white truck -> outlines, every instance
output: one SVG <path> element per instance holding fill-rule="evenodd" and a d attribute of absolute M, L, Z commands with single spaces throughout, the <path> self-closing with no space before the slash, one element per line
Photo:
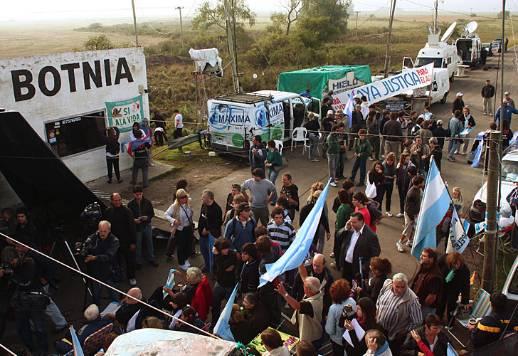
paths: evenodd
<path fill-rule="evenodd" d="M 270 140 L 277 140 L 285 142 L 291 138 L 291 133 L 294 128 L 302 125 L 307 111 L 319 107 L 319 99 L 307 98 L 294 93 L 278 91 L 263 90 L 256 92 L 223 96 L 208 100 L 208 128 L 211 146 L 216 151 L 233 153 L 239 155 L 247 154 L 253 137 L 257 135 L 262 137 L 263 142 Z"/>
<path fill-rule="evenodd" d="M 439 34 L 428 34 L 428 41 L 425 46 L 426 47 L 420 49 L 417 55 L 415 62 L 409 57 L 404 57 L 403 62 L 403 68 L 410 68 L 422 66 L 430 63 L 434 63 L 434 69 L 447 69 L 449 81 L 453 81 L 460 60 L 457 53 L 457 49 L 455 45 L 446 43 L 456 27 L 456 22 L 453 22 L 439 41 Z"/>

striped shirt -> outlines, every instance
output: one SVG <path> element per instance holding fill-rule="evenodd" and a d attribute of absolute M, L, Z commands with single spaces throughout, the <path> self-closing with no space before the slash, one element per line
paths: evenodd
<path fill-rule="evenodd" d="M 276 225 L 272 219 L 267 226 L 268 237 L 272 240 L 278 242 L 283 252 L 285 252 L 293 241 L 295 237 L 295 230 L 293 226 L 289 222 L 285 221 L 280 225 Z"/>
<path fill-rule="evenodd" d="M 387 279 L 384 283 L 376 303 L 377 311 L 377 321 L 387 332 L 389 340 L 393 340 L 399 334 L 407 332 L 421 326 L 423 317 L 418 299 L 414 292 L 409 287 L 403 296 L 398 296 L 393 293 L 392 288 L 392 279 Z"/>

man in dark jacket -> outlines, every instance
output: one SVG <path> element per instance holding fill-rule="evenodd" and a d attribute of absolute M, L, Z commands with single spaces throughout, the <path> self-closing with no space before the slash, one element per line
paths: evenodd
<path fill-rule="evenodd" d="M 260 168 L 265 172 L 265 163 L 267 156 L 267 152 L 262 142 L 262 137 L 258 135 L 253 138 L 249 153 L 249 160 L 251 171 L 252 171 L 256 168 Z"/>
<path fill-rule="evenodd" d="M 16 226 L 14 234 L 14 238 L 17 240 L 34 248 L 39 249 L 41 248 L 41 240 L 37 232 L 35 225 L 29 219 L 27 210 L 24 208 L 19 208 L 16 212 Z"/>
<path fill-rule="evenodd" d="M 444 145 L 445 138 L 450 136 L 449 133 L 448 129 L 443 128 L 443 122 L 442 120 L 438 120 L 436 126 L 432 130 L 432 132 L 433 136 L 437 138 L 439 146 L 441 150 L 443 149 Z"/>
<path fill-rule="evenodd" d="M 412 179 L 412 186 L 408 191 L 405 200 L 404 209 L 404 213 L 405 225 L 400 238 L 396 243 L 397 250 L 400 252 L 404 252 L 405 251 L 404 247 L 405 241 L 408 247 L 412 247 L 413 236 L 415 225 L 416 220 L 419 213 L 421 200 L 421 193 L 424 186 L 424 178 L 421 176 L 417 176 Z"/>
<path fill-rule="evenodd" d="M 204 190 L 202 194 L 202 205 L 200 211 L 200 215 L 198 223 L 198 229 L 200 237 L 200 249 L 205 263 L 204 270 L 206 272 L 212 272 L 213 262 L 213 255 L 210 246 L 213 246 L 215 240 L 221 237 L 221 227 L 223 223 L 222 216 L 222 208 L 214 201 L 214 193 L 209 190 Z"/>
<path fill-rule="evenodd" d="M 232 250 L 230 241 L 226 239 L 218 239 L 214 244 L 214 266 L 215 282 L 213 290 L 212 315 L 212 326 L 214 327 L 220 315 L 222 300 L 228 300 L 236 284 L 236 273 L 238 260 L 235 251 Z"/>
<path fill-rule="evenodd" d="M 493 98 L 495 95 L 495 87 L 491 84 L 489 79 L 487 81 L 486 79 L 486 84 L 482 89 L 481 91 L 481 95 L 483 99 L 483 115 L 492 115 L 493 113 Z"/>
<path fill-rule="evenodd" d="M 438 257 L 436 251 L 430 248 L 426 248 L 421 252 L 420 261 L 420 265 L 416 275 L 412 281 L 410 286 L 417 296 L 418 296 L 423 316 L 430 314 L 435 314 L 439 299 L 442 292 L 443 282 L 441 274 L 438 265 Z"/>
<path fill-rule="evenodd" d="M 143 263 L 142 249 L 142 245 L 145 244 L 148 262 L 156 268 L 158 264 L 155 260 L 152 233 L 151 221 L 154 216 L 154 209 L 151 202 L 143 196 L 143 191 L 142 186 L 136 185 L 133 190 L 135 198 L 128 203 L 128 209 L 130 209 L 133 215 L 136 228 L 136 260 L 137 264 L 135 268 L 140 269 Z"/>
<path fill-rule="evenodd" d="M 342 241 L 341 246 L 340 259 L 338 262 L 341 266 L 342 276 L 350 282 L 354 280 L 360 281 L 359 285 L 363 284 L 363 280 L 368 278 L 369 274 L 369 269 L 370 259 L 379 255 L 381 251 L 379 240 L 376 234 L 365 224 L 363 215 L 360 213 L 353 213 L 350 218 L 345 227 L 339 231 L 339 236 L 338 241 Z"/>
<path fill-rule="evenodd" d="M 398 159 L 401 149 L 401 140 L 403 135 L 402 130 L 401 123 L 397 119 L 397 113 L 390 113 L 390 120 L 385 123 L 382 129 L 382 135 L 384 139 L 385 144 L 384 148 L 385 156 L 390 152 L 394 152 L 396 156 L 396 160 Z"/>
<path fill-rule="evenodd" d="M 507 301 L 507 297 L 503 294 L 499 293 L 493 293 L 490 298 L 492 312 L 488 315 L 484 316 L 476 325 L 468 324 L 468 327 L 471 331 L 471 338 L 472 344 L 475 350 L 498 340 L 506 327 L 506 320 L 508 323 L 508 319 L 505 314 Z"/>
<path fill-rule="evenodd" d="M 87 271 L 91 276 L 111 285 L 113 284 L 114 278 L 113 271 L 116 264 L 116 256 L 119 249 L 119 240 L 111 231 L 111 225 L 109 221 L 104 220 L 99 223 L 97 232 L 88 237 L 83 246 L 82 254 L 87 267 Z M 93 281 L 91 286 L 92 290 L 93 303 L 99 305 L 102 294 L 103 286 Z M 118 294 L 109 289 L 110 295 L 112 300 L 117 300 Z"/>
<path fill-rule="evenodd" d="M 462 111 L 462 110 L 465 106 L 463 99 L 463 94 L 462 92 L 458 92 L 456 95 L 456 97 L 452 104 L 452 114 L 454 114 L 456 110 Z"/>
<path fill-rule="evenodd" d="M 105 212 L 105 219 L 111 223 L 111 232 L 119 239 L 120 245 L 118 256 L 119 265 L 124 261 L 126 264 L 126 273 L 130 286 L 135 286 L 137 282 L 135 278 L 136 260 L 136 231 L 134 217 L 130 209 L 122 205 L 122 199 L 119 193 L 112 193 L 111 198 L 111 206 Z"/>
<path fill-rule="evenodd" d="M 327 266 L 326 268 L 326 263 L 325 256 L 322 254 L 316 253 L 313 258 L 311 264 L 306 266 L 302 265 L 298 267 L 298 272 L 295 278 L 292 291 L 292 296 L 298 300 L 302 300 L 304 296 L 304 279 L 307 277 L 315 277 L 320 281 L 321 289 L 323 292 L 323 316 L 326 316 L 329 308 L 332 303 L 331 294 L 330 296 L 329 290 L 334 280 L 331 272 Z"/>

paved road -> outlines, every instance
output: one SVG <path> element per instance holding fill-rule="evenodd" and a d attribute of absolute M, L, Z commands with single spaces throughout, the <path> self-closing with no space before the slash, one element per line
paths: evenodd
<path fill-rule="evenodd" d="M 451 104 L 457 91 L 464 91 L 464 102 L 471 106 L 478 127 L 481 131 L 487 127 L 490 119 L 486 116 L 482 116 L 482 102 L 479 91 L 487 78 L 496 81 L 496 69 L 467 71 L 467 78 L 457 78 L 452 85 L 447 104 L 436 104 L 432 106 L 432 111 L 436 117 L 448 122 L 451 111 Z M 418 263 L 408 252 L 403 254 L 396 251 L 395 242 L 399 237 L 402 227 L 402 219 L 392 218 L 383 218 L 378 230 L 383 256 L 390 259 L 396 272 L 403 272 L 412 277 L 416 269 Z M 298 185 L 302 201 L 306 200 L 310 186 L 314 181 L 327 181 L 327 165 L 325 161 L 317 162 L 310 162 L 302 156 L 300 148 L 292 153 L 287 146 L 285 154 L 288 159 L 288 164 L 284 171 L 291 172 L 294 177 L 294 183 Z M 465 163 L 465 157 L 460 156 L 457 162 L 452 163 L 443 158 L 443 177 L 450 187 L 457 186 L 462 187 L 466 206 L 485 179 L 479 169 L 473 169 Z M 76 276 L 64 272 L 61 287 L 55 298 L 70 321 L 78 320 L 79 316 L 78 306 L 82 305 L 83 288 L 81 280 Z M 244 168 L 211 183 L 205 187 L 192 187 L 191 194 L 195 211 L 199 213 L 201 191 L 205 188 L 213 190 L 219 203 L 223 205 L 232 183 L 240 183 L 249 177 L 249 170 Z M 165 262 L 163 254 L 160 258 L 161 265 L 156 269 L 148 266 L 137 272 L 137 280 L 145 295 L 149 295 L 153 289 L 164 283 L 169 268 L 176 266 Z M 518 77 L 513 69 L 513 53 L 509 52 L 506 56 L 506 71 L 505 88 L 518 100 Z M 336 194 L 337 188 L 332 188 L 328 200 L 329 207 Z M 333 250 L 331 240 L 325 247 L 326 256 Z M 395 188 L 393 198 L 394 208 L 398 205 L 397 192 Z M 346 164 L 345 172 L 349 173 L 353 162 L 349 160 Z M 164 243 L 157 243 L 157 250 L 163 253 Z M 202 265 L 201 259 L 199 256 L 193 264 Z M 330 214 L 331 226 L 334 226 L 334 214 Z M 491 58 L 488 64 L 496 64 L 496 59 Z M 126 289 L 128 285 L 122 285 L 120 289 Z M 183 278 L 181 272 L 177 278 Z M 57 246 L 58 250 L 63 247 Z"/>

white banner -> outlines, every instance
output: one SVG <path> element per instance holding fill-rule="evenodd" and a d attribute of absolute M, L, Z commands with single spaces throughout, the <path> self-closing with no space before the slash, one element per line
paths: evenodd
<path fill-rule="evenodd" d="M 348 91 L 339 93 L 333 96 L 333 110 L 344 110 L 349 99 L 358 94 L 362 96 L 366 96 L 369 105 L 389 98 L 405 92 L 426 86 L 431 84 L 433 79 L 433 63 L 421 67 L 405 70 L 399 74 L 352 89 Z"/>
<path fill-rule="evenodd" d="M 465 249 L 469 243 L 469 238 L 466 233 L 467 228 L 469 228 L 469 224 L 466 220 L 462 221 L 459 217 L 455 208 L 453 208 L 453 211 L 450 225 L 449 238 L 447 246 L 446 253 L 457 252 L 462 254 Z"/>

